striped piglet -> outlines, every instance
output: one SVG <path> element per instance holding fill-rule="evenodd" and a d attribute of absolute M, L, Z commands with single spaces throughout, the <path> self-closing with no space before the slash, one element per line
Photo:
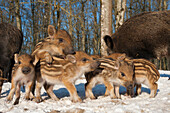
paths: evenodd
<path fill-rule="evenodd" d="M 92 92 L 92 88 L 96 85 L 100 83 L 104 84 L 106 86 L 106 90 L 105 95 L 110 95 L 112 99 L 113 98 L 121 98 L 121 97 L 119 93 L 119 86 L 121 85 L 126 87 L 130 87 L 130 89 L 133 85 L 133 73 L 134 75 L 133 66 L 133 62 L 129 63 L 125 61 L 124 62 L 125 56 L 126 55 L 123 55 L 117 58 L 117 60 L 114 60 L 112 56 L 110 54 L 109 56 L 97 59 L 101 64 L 98 68 L 91 72 L 85 74 L 85 75 L 87 82 L 85 85 L 86 93 L 86 97 L 89 98 L 93 99 L 95 98 Z"/>

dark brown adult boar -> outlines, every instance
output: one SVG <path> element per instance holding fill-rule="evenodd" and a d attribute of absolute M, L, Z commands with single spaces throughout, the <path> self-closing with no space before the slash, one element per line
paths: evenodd
<path fill-rule="evenodd" d="M 131 18 L 125 21 L 122 26 L 118 29 L 118 31 L 114 33 L 111 37 L 109 36 L 105 36 L 104 39 L 108 47 L 107 52 L 108 50 L 108 53 L 116 52 L 121 53 L 125 53 L 129 56 L 135 58 L 145 58 L 147 59 L 152 58 L 156 58 L 160 59 L 161 57 L 170 55 L 170 11 L 161 11 L 157 12 L 148 12 L 142 13 Z"/>
<path fill-rule="evenodd" d="M 10 24 L 6 23 L 0 23 L 0 72 L 2 76 L 2 77 L 10 79 L 9 80 L 10 82 L 11 76 L 12 68 L 14 64 L 14 55 L 15 53 L 19 53 L 19 51 L 20 51 L 23 39 L 23 35 L 21 31 L 15 27 Z M 0 93 L 1 93 L 3 82 L 4 81 L 0 80 Z"/>

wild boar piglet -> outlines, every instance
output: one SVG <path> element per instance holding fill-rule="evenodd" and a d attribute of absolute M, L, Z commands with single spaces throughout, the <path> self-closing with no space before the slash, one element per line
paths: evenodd
<path fill-rule="evenodd" d="M 135 72 L 134 79 L 134 83 L 136 87 L 136 95 L 142 94 L 141 93 L 141 84 L 143 84 L 149 87 L 151 91 L 150 95 L 150 99 L 151 98 L 155 97 L 157 92 L 158 84 L 156 83 L 160 77 L 160 75 L 155 65 L 149 61 L 145 59 L 130 59 L 129 61 L 133 61 L 134 63 Z M 127 92 L 130 93 L 128 92 L 132 92 L 128 90 Z M 126 60 L 128 61 L 128 59 Z"/>
<path fill-rule="evenodd" d="M 67 31 L 63 30 L 59 30 L 57 31 L 53 25 L 49 25 L 48 28 L 48 33 L 49 37 L 46 38 L 42 41 L 37 44 L 32 53 L 32 56 L 35 56 L 35 63 L 34 61 L 35 65 L 40 59 L 45 58 L 48 53 L 53 56 L 61 57 L 65 57 L 68 54 L 74 54 L 75 52 L 72 46 L 71 41 L 71 37 L 68 33 Z M 51 63 L 52 61 L 52 59 L 51 58 L 47 59 L 50 60 L 47 62 Z"/>
<path fill-rule="evenodd" d="M 149 87 L 151 91 L 150 95 L 151 99 L 153 97 L 155 97 L 157 91 L 157 87 L 158 87 L 157 83 L 156 83 L 160 77 L 160 75 L 158 71 L 158 70 L 154 64 L 149 61 L 145 59 L 133 59 L 127 56 L 126 55 L 125 61 L 128 62 L 133 62 L 134 68 L 134 87 L 130 88 L 132 89 L 127 88 L 127 94 L 133 97 L 133 96 L 138 95 L 141 94 L 141 84 L 143 84 Z M 122 53 L 124 54 L 120 53 L 113 53 L 111 56 L 116 59 L 121 56 L 126 54 Z M 136 85 L 136 90 L 135 95 L 134 94 L 134 88 Z"/>
<path fill-rule="evenodd" d="M 93 99 L 95 98 L 92 92 L 92 88 L 96 85 L 100 83 L 104 84 L 106 86 L 106 90 L 105 95 L 110 95 L 112 99 L 113 98 L 121 98 L 120 94 L 119 93 L 119 86 L 121 85 L 127 87 L 132 87 L 133 85 L 133 73 L 134 75 L 133 67 L 133 63 L 128 63 L 125 61 L 124 60 L 125 56 L 124 55 L 120 56 L 117 60 L 112 59 L 112 57 L 111 55 L 106 58 L 105 57 L 98 59 L 97 60 L 101 63 L 99 67 L 93 71 L 85 74 L 85 75 L 87 82 L 85 85 L 86 93 L 86 97 L 89 98 Z"/>
<path fill-rule="evenodd" d="M 47 92 L 50 97 L 54 100 L 59 100 L 53 92 L 53 86 L 56 84 L 61 84 L 65 85 L 65 86 L 69 92 L 71 99 L 74 102 L 80 102 L 82 101 L 80 97 L 78 95 L 76 89 L 74 85 L 75 81 L 81 77 L 84 73 L 92 71 L 98 67 L 100 63 L 92 58 L 92 57 L 83 52 L 79 51 L 77 51 L 75 55 L 68 55 L 67 54 L 66 59 L 59 58 L 54 56 L 46 56 L 47 57 L 52 57 L 53 61 L 50 65 L 47 61 L 46 63 L 46 58 L 39 61 L 41 66 L 40 69 L 41 74 L 37 77 L 36 94 L 36 102 L 40 102 L 42 100 L 41 98 L 40 91 L 42 86 L 44 85 Z"/>
<path fill-rule="evenodd" d="M 25 54 L 18 57 L 17 53 L 16 55 L 15 53 L 15 62 L 12 72 L 12 84 L 10 92 L 7 97 L 7 101 L 11 101 L 13 98 L 15 92 L 16 98 L 16 99 L 14 103 L 14 104 L 18 104 L 19 103 L 20 93 L 20 89 L 22 85 L 26 85 L 26 91 L 25 98 L 26 100 L 30 99 L 30 96 L 34 96 L 32 94 L 31 92 L 31 95 L 30 95 L 30 91 L 34 80 L 35 78 L 35 72 L 33 62 L 34 60 L 31 55 Z"/>

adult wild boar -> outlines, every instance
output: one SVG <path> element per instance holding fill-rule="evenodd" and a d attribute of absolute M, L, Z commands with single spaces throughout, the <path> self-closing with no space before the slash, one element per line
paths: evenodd
<path fill-rule="evenodd" d="M 10 24 L 6 23 L 0 23 L 0 65 L 1 75 L 4 77 L 9 79 L 9 82 L 11 78 L 11 74 L 12 68 L 14 64 L 14 55 L 15 53 L 19 53 L 19 51 L 20 51 L 23 39 L 23 35 L 21 31 L 15 27 Z M 0 84 L 0 92 L 1 94 L 2 84 L 3 86 L 3 81 L 1 79 Z"/>
<path fill-rule="evenodd" d="M 107 50 L 109 54 L 110 53 L 114 52 L 125 53 L 129 56 L 135 58 L 145 58 L 147 59 L 152 58 L 156 58 L 160 59 L 161 57 L 170 55 L 170 10 L 168 11 L 148 12 L 142 13 L 135 16 L 125 21 L 121 27 L 110 37 L 111 36 L 105 36 L 104 39 L 108 48 Z"/>

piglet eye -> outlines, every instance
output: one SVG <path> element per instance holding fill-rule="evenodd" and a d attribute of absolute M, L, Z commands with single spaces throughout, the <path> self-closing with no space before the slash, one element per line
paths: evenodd
<path fill-rule="evenodd" d="M 84 62 L 88 61 L 88 59 L 84 58 L 81 60 Z"/>
<path fill-rule="evenodd" d="M 34 62 L 31 60 L 30 63 L 31 64 Z"/>
<path fill-rule="evenodd" d="M 121 76 L 124 77 L 126 75 L 123 73 L 121 73 Z"/>
<path fill-rule="evenodd" d="M 63 39 L 61 38 L 59 38 L 59 43 L 62 43 L 63 41 Z"/>
<path fill-rule="evenodd" d="M 21 61 L 19 61 L 18 64 L 21 64 Z"/>

